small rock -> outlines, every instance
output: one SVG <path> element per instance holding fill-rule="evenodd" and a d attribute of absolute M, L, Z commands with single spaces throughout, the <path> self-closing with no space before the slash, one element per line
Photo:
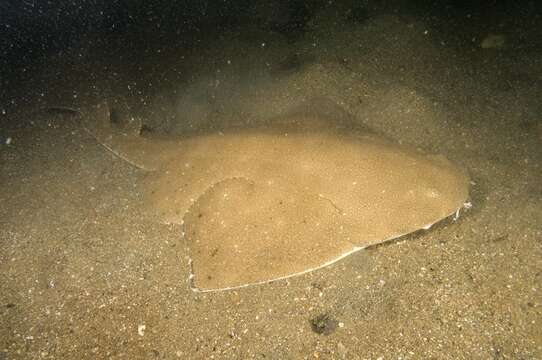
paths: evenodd
<path fill-rule="evenodd" d="M 138 325 L 138 332 L 139 336 L 144 336 L 145 328 L 146 330 L 146 325 Z"/>
<path fill-rule="evenodd" d="M 327 314 L 320 314 L 314 318 L 309 321 L 312 331 L 318 334 L 328 335 L 334 332 L 337 328 L 338 322 L 329 315 Z"/>

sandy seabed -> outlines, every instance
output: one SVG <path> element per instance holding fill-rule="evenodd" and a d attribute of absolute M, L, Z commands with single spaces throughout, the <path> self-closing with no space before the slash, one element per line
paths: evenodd
<path fill-rule="evenodd" d="M 539 48 L 522 47 L 512 32 L 504 46 L 483 50 L 477 41 L 464 43 L 438 33 L 430 23 L 406 16 L 382 15 L 343 26 L 341 31 L 330 32 L 323 13 L 294 44 L 279 35 L 232 33 L 180 56 L 171 48 L 155 65 L 147 59 L 125 65 L 118 73 L 102 65 L 110 60 L 88 49 L 84 61 L 76 60 L 85 47 L 52 58 L 36 68 L 34 79 L 25 91 L 36 94 L 24 105 L 12 107 L 3 116 L 2 136 L 12 143 L 0 146 L 0 359 L 120 359 L 542 359 L 542 104 L 542 65 Z M 399 142 L 444 155 L 467 169 L 471 177 L 471 208 L 463 212 L 457 221 L 448 220 L 428 230 L 356 253 L 322 270 L 264 285 L 223 292 L 195 293 L 188 287 L 189 261 L 179 226 L 161 225 L 148 215 L 135 181 L 142 173 L 100 147 L 71 113 L 47 109 L 56 105 L 83 110 L 99 98 L 121 97 L 132 101 L 131 107 L 151 128 L 180 133 L 195 128 L 213 130 L 222 125 L 263 121 L 311 98 L 322 97 L 339 105 L 363 124 Z"/>

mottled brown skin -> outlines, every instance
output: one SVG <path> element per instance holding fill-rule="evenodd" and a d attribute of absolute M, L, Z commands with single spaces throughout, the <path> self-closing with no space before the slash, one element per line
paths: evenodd
<path fill-rule="evenodd" d="M 280 127 L 253 129 L 237 129 L 211 134 L 202 134 L 173 139 L 145 138 L 135 134 L 122 134 L 104 122 L 88 130 L 107 148 L 136 166 L 149 172 L 142 176 L 141 184 L 146 200 L 163 223 L 183 224 L 183 232 L 191 257 L 193 288 L 202 291 L 234 288 L 283 278 L 320 268 L 360 249 L 425 228 L 454 213 L 464 205 L 468 195 L 468 178 L 463 171 L 442 157 L 429 156 L 365 132 L 318 126 L 315 130 L 296 127 L 290 124 L 325 124 L 325 120 L 313 116 L 294 115 L 279 120 Z"/>

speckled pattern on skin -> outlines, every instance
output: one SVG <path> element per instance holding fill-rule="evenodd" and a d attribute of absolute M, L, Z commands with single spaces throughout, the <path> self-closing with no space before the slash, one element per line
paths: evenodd
<path fill-rule="evenodd" d="M 86 123 L 95 122 L 94 127 L 84 127 L 104 148 L 144 171 L 139 188 L 143 191 L 145 205 L 160 218 L 162 223 L 183 225 L 182 238 L 189 250 L 191 287 L 198 291 L 229 290 L 288 278 L 328 266 L 361 249 L 395 239 L 421 229 L 428 229 L 440 220 L 458 213 L 467 204 L 469 179 L 464 171 L 441 156 L 428 155 L 366 132 L 339 130 L 334 119 L 315 114 L 310 116 L 284 115 L 273 128 L 225 129 L 209 133 L 163 138 L 142 136 L 137 132 L 126 132 L 111 122 L 111 111 L 103 111 L 104 105 L 100 104 L 86 115 L 87 109 L 80 110 Z M 328 123 L 327 127 L 307 130 L 298 129 L 317 123 Z M 98 118 L 93 119 L 94 109 L 98 109 Z"/>

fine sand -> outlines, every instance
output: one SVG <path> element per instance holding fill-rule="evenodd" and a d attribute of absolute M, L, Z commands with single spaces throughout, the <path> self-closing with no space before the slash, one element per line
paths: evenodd
<path fill-rule="evenodd" d="M 380 14 L 362 19 L 342 19 L 324 12 L 315 15 L 302 34 L 293 39 L 249 29 L 228 32 L 187 49 L 157 43 L 160 53 L 118 57 L 120 39 L 96 39 L 62 54 L 53 55 L 32 67 L 30 80 L 6 91 L 0 131 L 0 359 L 9 359 L 542 359 L 542 91 L 541 44 L 530 45 L 536 35 L 505 27 L 480 32 L 467 28 L 457 35 L 451 25 L 412 15 Z M 127 112 L 140 118 L 149 130 L 173 135 L 263 122 L 315 97 L 334 102 L 363 125 L 400 143 L 441 154 L 468 170 L 471 180 L 470 208 L 428 230 L 363 250 L 318 271 L 271 283 L 223 292 L 197 293 L 190 290 L 188 254 L 179 225 L 164 225 L 149 216 L 140 189 L 135 185 L 142 172 L 104 149 L 81 126 L 78 115 L 64 106 L 81 112 L 102 99 L 126 103 Z M 486 35 L 501 29 L 507 40 L 487 49 L 480 46 Z"/>

